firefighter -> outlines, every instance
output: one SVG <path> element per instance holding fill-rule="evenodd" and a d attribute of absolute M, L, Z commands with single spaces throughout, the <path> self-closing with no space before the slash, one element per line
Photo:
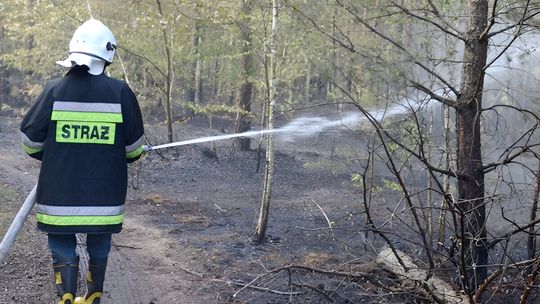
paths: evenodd
<path fill-rule="evenodd" d="M 100 304 L 108 257 L 111 246 L 111 234 L 121 232 L 124 215 L 124 206 L 127 188 L 127 164 L 138 159 L 143 152 L 143 124 L 140 109 L 135 95 L 125 82 L 108 77 L 104 73 L 105 68 L 112 63 L 116 47 L 116 41 L 111 31 L 98 20 L 90 19 L 77 28 L 69 44 L 69 57 L 57 63 L 70 69 L 64 77 L 49 81 L 23 120 L 21 126 L 23 149 L 28 155 L 41 161 L 36 200 L 37 227 L 47 233 L 49 246 L 52 256 L 55 284 L 60 299 L 58 304 Z M 76 233 L 87 234 L 86 242 L 89 259 L 89 267 L 86 278 L 87 290 L 85 296 L 76 297 L 79 260 L 76 250 Z"/>

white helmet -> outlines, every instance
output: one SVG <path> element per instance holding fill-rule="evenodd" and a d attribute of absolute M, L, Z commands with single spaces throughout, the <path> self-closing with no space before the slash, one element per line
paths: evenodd
<path fill-rule="evenodd" d="M 86 65 L 90 68 L 89 73 L 96 75 L 101 74 L 106 63 L 112 63 L 116 47 L 116 41 L 114 36 L 110 30 L 101 22 L 92 18 L 77 28 L 69 44 L 69 57 L 62 61 L 56 63 L 66 67 L 71 67 L 74 65 Z"/>

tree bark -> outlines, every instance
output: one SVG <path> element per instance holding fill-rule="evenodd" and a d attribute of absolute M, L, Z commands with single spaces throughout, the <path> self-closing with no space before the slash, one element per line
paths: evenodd
<path fill-rule="evenodd" d="M 540 192 L 540 162 L 539 160 L 538 168 L 536 174 L 536 183 L 535 187 L 533 200 L 530 215 L 530 222 L 534 222 L 536 220 L 538 208 L 538 204 Z M 527 245 L 528 257 L 529 259 L 533 259 L 536 254 L 536 245 L 535 224 L 529 228 L 529 232 Z"/>
<path fill-rule="evenodd" d="M 197 19 L 194 26 L 192 39 L 193 53 L 194 60 L 192 61 L 191 68 L 191 74 L 189 87 L 186 91 L 186 100 L 189 102 L 200 103 L 202 100 L 201 70 L 200 47 L 202 28 L 200 19 Z M 196 11 L 199 12 L 199 6 L 197 3 Z"/>
<path fill-rule="evenodd" d="M 172 56 L 171 48 L 168 36 L 169 34 L 167 28 L 168 27 L 167 23 L 162 23 L 162 32 L 164 40 L 164 45 L 167 64 L 166 80 L 165 97 L 165 109 L 166 115 L 167 135 L 167 139 L 169 143 L 173 143 L 172 111 L 171 105 L 172 101 L 172 87 L 174 82 L 173 79 L 174 75 L 173 71 Z M 158 7 L 158 11 L 161 18 L 164 18 L 162 9 L 161 0 L 156 0 Z"/>
<path fill-rule="evenodd" d="M 202 71 L 202 63 L 200 51 L 200 43 L 202 39 L 201 34 L 198 32 L 201 30 L 199 25 L 196 30 L 197 32 L 195 40 L 196 41 L 195 45 L 196 49 L 195 48 L 196 54 L 195 52 L 196 59 L 194 65 L 195 65 L 194 88 L 194 102 L 198 104 L 203 102 L 203 94 Z M 196 22 L 199 23 L 199 21 Z"/>
<path fill-rule="evenodd" d="M 483 80 L 485 75 L 484 68 L 486 62 L 488 46 L 487 35 L 483 32 L 487 29 L 488 11 L 488 0 L 469 0 L 470 19 L 467 25 L 467 30 L 463 61 L 462 74 L 461 93 L 458 97 L 456 111 L 456 128 L 458 180 L 458 205 L 463 218 L 461 228 L 462 260 L 468 268 L 462 275 L 466 276 L 465 283 L 470 290 L 475 290 L 487 277 L 488 250 L 486 245 L 486 210 L 484 202 L 484 177 L 481 148 L 480 119 L 482 103 Z"/>
<path fill-rule="evenodd" d="M 264 181 L 263 195 L 256 232 L 255 239 L 256 242 L 261 242 L 264 238 L 268 221 L 268 217 L 270 204 L 274 163 L 273 136 L 270 132 L 267 136 L 267 144 L 265 164 Z M 277 57 L 277 36 L 279 28 L 279 0 L 273 0 L 272 30 L 270 48 L 270 71 L 271 75 L 270 80 L 270 88 L 269 103 L 267 109 L 268 119 L 267 117 L 268 129 L 273 129 L 273 115 L 276 98 L 277 75 L 276 71 Z"/>
<path fill-rule="evenodd" d="M 251 124 L 249 113 L 251 110 L 251 104 L 253 85 L 253 77 L 255 72 L 255 68 L 253 56 L 252 39 L 252 32 L 250 22 L 250 18 L 253 2 L 252 0 L 242 0 L 241 10 L 242 15 L 239 22 L 241 39 L 243 43 L 242 48 L 242 57 L 241 61 L 242 67 L 242 74 L 243 82 L 239 90 L 237 119 L 235 127 L 235 132 L 238 133 L 249 131 Z M 235 139 L 235 144 L 241 152 L 250 150 L 251 142 L 250 138 L 243 137 Z"/>

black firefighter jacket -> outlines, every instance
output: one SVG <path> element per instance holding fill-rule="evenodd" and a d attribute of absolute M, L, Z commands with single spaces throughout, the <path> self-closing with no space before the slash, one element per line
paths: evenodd
<path fill-rule="evenodd" d="M 116 233 L 121 230 L 124 213 L 124 206 L 127 188 L 127 163 L 138 159 L 143 151 L 143 125 L 140 109 L 135 95 L 126 83 L 109 77 L 103 74 L 96 76 L 89 74 L 84 67 L 74 67 L 62 78 L 50 81 L 26 115 L 21 125 L 23 150 L 31 156 L 42 161 L 36 199 L 36 208 L 38 227 L 45 232 L 54 233 Z"/>

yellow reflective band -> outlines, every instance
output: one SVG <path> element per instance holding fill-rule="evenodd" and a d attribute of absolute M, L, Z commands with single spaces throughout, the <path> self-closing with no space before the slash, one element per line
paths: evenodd
<path fill-rule="evenodd" d="M 36 217 L 38 222 L 49 225 L 62 226 L 81 226 L 104 225 L 112 225 L 121 224 L 123 221 L 124 215 L 106 216 L 55 216 L 37 213 Z"/>
<path fill-rule="evenodd" d="M 85 297 L 77 297 L 75 300 L 74 304 L 87 304 L 94 303 L 95 300 L 102 297 L 102 292 L 95 292 L 90 295 L 91 296 Z"/>
<path fill-rule="evenodd" d="M 22 144 L 22 149 L 28 154 L 34 154 L 42 151 L 44 149 L 40 148 L 35 148 L 28 146 L 24 144 Z"/>
<path fill-rule="evenodd" d="M 126 157 L 129 159 L 137 157 L 143 153 L 143 148 L 141 145 L 140 147 L 134 150 L 127 153 L 126 152 Z"/>
<path fill-rule="evenodd" d="M 55 272 L 55 284 L 58 285 L 62 284 L 62 280 L 61 273 L 59 272 Z"/>
<path fill-rule="evenodd" d="M 114 144 L 115 136 L 115 131 L 116 125 L 113 123 L 85 122 L 65 121 L 58 121 L 56 128 L 56 142 L 69 143 L 101 144 Z"/>
<path fill-rule="evenodd" d="M 52 112 L 51 120 L 55 120 L 74 121 L 99 122 L 121 123 L 123 122 L 123 118 L 121 113 L 116 113 L 94 112 L 79 112 L 57 111 Z"/>
<path fill-rule="evenodd" d="M 57 303 L 60 304 L 74 303 L 74 295 L 71 294 L 71 293 L 67 293 L 63 295 L 60 302 Z"/>

